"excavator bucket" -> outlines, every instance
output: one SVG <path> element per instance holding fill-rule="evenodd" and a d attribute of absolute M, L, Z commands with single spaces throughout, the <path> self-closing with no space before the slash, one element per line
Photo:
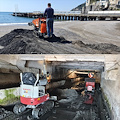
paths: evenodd
<path fill-rule="evenodd" d="M 88 94 L 86 97 L 86 99 L 84 103 L 87 104 L 92 104 L 94 99 L 93 98 L 91 95 L 92 94 Z"/>
<path fill-rule="evenodd" d="M 41 29 L 40 29 L 42 34 L 44 33 L 48 33 L 47 32 L 46 26 L 47 28 L 46 23 L 46 19 L 42 18 L 41 20 L 40 18 L 41 25 Z"/>
<path fill-rule="evenodd" d="M 39 28 L 39 24 L 40 20 L 39 18 L 32 21 L 32 22 L 35 26 L 35 27 Z"/>
<path fill-rule="evenodd" d="M 46 26 L 47 28 L 46 23 L 46 19 L 44 18 L 39 18 L 32 21 L 32 22 L 36 28 L 39 28 L 40 32 L 40 33 L 45 34 L 43 33 L 47 33 L 47 31 Z"/>
<path fill-rule="evenodd" d="M 95 79 L 93 78 L 85 78 L 85 87 L 86 95 L 85 102 L 83 103 L 88 104 L 92 104 L 94 99 L 93 96 L 95 89 Z"/>

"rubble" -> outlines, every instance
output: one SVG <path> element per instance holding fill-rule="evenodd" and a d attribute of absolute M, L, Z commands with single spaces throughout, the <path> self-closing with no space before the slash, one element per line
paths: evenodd
<path fill-rule="evenodd" d="M 65 98 L 58 101 L 58 102 L 62 103 L 66 103 L 70 102 L 74 100 L 78 97 L 78 92 L 77 94 L 76 90 L 72 89 L 59 89 L 57 90 L 60 95 L 59 97 L 63 98 Z"/>
<path fill-rule="evenodd" d="M 5 110 L 4 108 L 0 108 L 0 120 L 6 119 L 8 116 L 13 116 L 13 113 L 10 111 Z"/>
<path fill-rule="evenodd" d="M 102 93 L 102 91 L 97 89 L 94 97 L 94 101 L 92 105 L 84 104 L 85 97 L 80 95 L 81 94 L 75 91 L 77 90 L 69 89 L 56 89 L 57 93 L 60 94 L 61 94 L 59 99 L 60 100 L 56 101 L 55 106 L 53 110 L 45 114 L 41 119 L 44 120 L 111 120 L 111 119 L 104 103 L 104 101 L 101 95 Z M 8 120 L 13 119 L 18 120 L 37 120 L 30 117 L 31 115 L 31 110 L 29 110 L 22 114 L 18 116 L 13 114 L 12 109 L 14 107 L 9 107 L 9 110 L 11 114 L 9 114 L 2 120 Z"/>

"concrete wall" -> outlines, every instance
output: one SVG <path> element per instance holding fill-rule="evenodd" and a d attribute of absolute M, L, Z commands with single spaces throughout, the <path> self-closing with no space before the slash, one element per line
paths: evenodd
<path fill-rule="evenodd" d="M 20 79 L 19 74 L 11 73 L 0 73 L 0 89 L 7 88 L 11 87 L 18 86 L 20 82 Z"/>
<path fill-rule="evenodd" d="M 0 92 L 0 105 L 8 105 L 16 103 L 20 98 L 19 99 L 20 93 L 19 92 L 19 88 L 10 88 L 8 89 L 1 89 Z"/>
<path fill-rule="evenodd" d="M 47 72 L 48 70 L 51 75 L 53 80 L 55 79 L 55 80 L 59 79 L 57 80 L 61 79 L 65 79 L 65 77 L 68 73 L 68 69 L 65 69 L 58 67 L 61 63 L 62 62 L 50 62 L 52 63 L 47 63 Z M 52 67 L 51 68 L 51 66 L 52 66 Z"/>
<path fill-rule="evenodd" d="M 113 58 L 109 56 L 110 57 L 106 57 L 105 73 L 104 71 L 103 76 L 105 77 L 102 77 L 101 86 L 105 96 L 106 100 L 107 101 L 112 112 L 112 120 L 120 120 L 120 93 L 119 95 L 120 91 L 120 57 Z"/>

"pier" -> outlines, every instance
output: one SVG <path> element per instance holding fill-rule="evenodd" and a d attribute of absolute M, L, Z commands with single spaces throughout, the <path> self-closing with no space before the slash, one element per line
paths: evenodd
<path fill-rule="evenodd" d="M 67 12 L 63 11 L 65 12 L 55 12 L 54 17 L 55 20 L 78 20 L 82 21 L 97 20 L 120 20 L 120 11 L 91 11 L 86 14 L 83 14 L 79 11 L 73 11 Z M 22 12 L 15 13 L 15 12 L 11 15 L 21 17 L 36 18 L 43 17 L 43 12 L 39 12 L 27 13 L 20 13 Z"/>

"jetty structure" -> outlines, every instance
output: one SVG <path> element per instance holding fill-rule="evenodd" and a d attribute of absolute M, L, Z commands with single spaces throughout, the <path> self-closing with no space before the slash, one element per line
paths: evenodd
<path fill-rule="evenodd" d="M 56 20 L 79 20 L 83 21 L 90 20 L 120 20 L 120 0 L 86 0 L 86 2 L 78 6 L 70 11 L 55 11 L 54 18 Z M 15 12 L 11 15 L 15 16 L 22 17 L 36 18 L 43 17 L 43 12 L 37 11 L 29 13 Z"/>
<path fill-rule="evenodd" d="M 84 14 L 80 12 L 76 14 L 77 13 L 71 13 L 73 14 L 69 13 L 65 13 L 67 12 L 63 13 L 63 12 L 59 13 L 55 13 L 54 18 L 56 20 L 78 20 L 82 21 L 95 20 L 120 20 L 120 11 L 90 11 L 86 14 Z M 43 17 L 43 14 L 41 13 L 24 13 L 18 12 L 20 13 L 13 13 L 12 15 L 14 16 L 21 17 L 36 18 Z"/>

